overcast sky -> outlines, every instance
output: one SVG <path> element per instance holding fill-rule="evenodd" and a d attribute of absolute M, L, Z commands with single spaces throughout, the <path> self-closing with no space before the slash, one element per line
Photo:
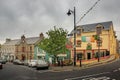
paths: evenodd
<path fill-rule="evenodd" d="M 74 5 L 76 8 L 76 17 L 77 17 L 76 21 L 78 21 L 85 12 L 98 0 L 0 0 L 0 43 L 2 43 L 4 42 L 6 38 L 17 39 L 21 37 L 21 35 L 25 34 L 26 37 L 39 36 L 39 35 L 42 31 L 43 33 L 47 32 L 49 29 L 53 29 L 53 26 L 60 27 L 61 27 L 68 30 L 70 32 L 73 28 L 73 16 L 67 16 L 66 14 L 68 10 L 69 9 L 73 10 Z M 93 23 L 109 21 L 113 21 L 113 25 L 115 30 L 117 33 L 118 39 L 120 39 L 120 35 L 119 37 L 120 31 L 120 0 L 102 0 L 93 8 L 94 9 L 87 14 L 81 22 L 76 25 L 80 25 Z"/>

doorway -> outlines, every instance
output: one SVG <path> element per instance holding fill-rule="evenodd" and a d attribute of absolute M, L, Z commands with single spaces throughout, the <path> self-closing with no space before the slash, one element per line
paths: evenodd
<path fill-rule="evenodd" d="M 91 53 L 89 51 L 87 54 L 87 58 L 88 60 L 91 59 Z"/>

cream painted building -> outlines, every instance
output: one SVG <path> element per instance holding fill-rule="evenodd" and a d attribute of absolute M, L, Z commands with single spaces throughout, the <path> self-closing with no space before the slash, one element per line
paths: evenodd
<path fill-rule="evenodd" d="M 18 41 L 18 39 L 14 40 L 8 39 L 6 39 L 6 41 L 1 47 L 1 56 L 2 58 L 7 60 L 11 60 L 15 59 L 15 45 Z"/>
<path fill-rule="evenodd" d="M 79 61 L 79 56 L 82 56 L 82 61 L 85 62 L 83 61 L 97 60 L 99 56 L 99 59 L 102 59 L 110 57 L 112 55 L 116 55 L 117 53 L 117 46 L 116 33 L 115 33 L 112 21 L 107 21 L 109 22 L 103 22 L 99 23 L 89 24 L 77 26 L 76 41 L 76 61 Z M 74 50 L 72 47 L 71 52 L 72 60 L 74 57 Z M 74 44 L 73 45 L 74 41 L 73 35 L 70 39 L 70 40 L 72 43 L 73 46 Z M 99 46 L 98 43 L 98 37 L 99 39 Z M 71 33 L 73 34 L 73 30 Z M 98 34 L 100 35 L 97 35 Z"/>

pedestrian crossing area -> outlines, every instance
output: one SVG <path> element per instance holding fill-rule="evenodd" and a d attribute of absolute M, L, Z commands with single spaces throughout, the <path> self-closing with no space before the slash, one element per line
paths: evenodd
<path fill-rule="evenodd" d="M 83 79 L 81 80 L 117 80 L 115 79 L 111 79 L 110 77 L 104 76 L 102 77 L 96 77 L 98 78 L 91 77 Z"/>

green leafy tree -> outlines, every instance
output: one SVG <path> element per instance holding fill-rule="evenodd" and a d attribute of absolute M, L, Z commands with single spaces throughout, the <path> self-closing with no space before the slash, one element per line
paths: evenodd
<path fill-rule="evenodd" d="M 45 33 L 48 35 L 48 38 L 44 38 L 39 44 L 39 47 L 47 52 L 48 52 L 51 56 L 52 54 L 56 61 L 57 55 L 62 53 L 65 54 L 67 50 L 68 51 L 68 49 L 67 49 L 65 43 L 66 45 L 67 40 L 66 36 L 68 32 L 69 31 L 62 29 L 64 28 L 57 28 L 55 26 L 53 30 L 49 30 L 49 31 Z"/>

